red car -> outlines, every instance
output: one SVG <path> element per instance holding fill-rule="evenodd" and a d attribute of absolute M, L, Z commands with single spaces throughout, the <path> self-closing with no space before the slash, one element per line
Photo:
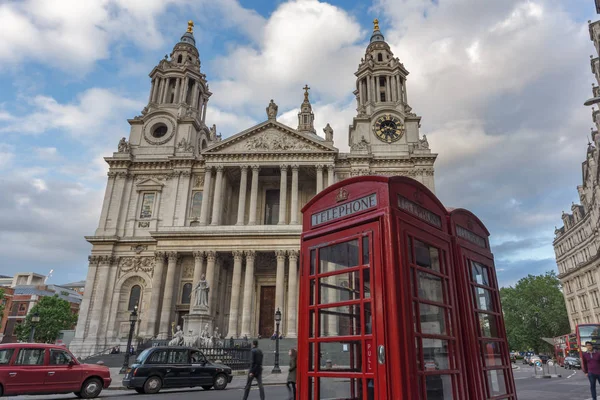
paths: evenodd
<path fill-rule="evenodd" d="M 33 343 L 0 344 L 0 396 L 7 395 L 17 395 L 60 394 L 72 392 L 79 398 L 96 398 L 104 388 L 108 388 L 111 382 L 110 372 L 108 367 L 102 365 L 82 364 L 63 346 Z"/>

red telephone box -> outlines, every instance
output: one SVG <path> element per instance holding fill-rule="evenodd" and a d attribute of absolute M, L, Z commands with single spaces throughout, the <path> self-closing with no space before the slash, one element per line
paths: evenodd
<path fill-rule="evenodd" d="M 365 176 L 339 182 L 315 196 L 303 209 L 302 257 L 299 300 L 298 379 L 298 399 L 341 399 L 446 400 L 515 398 L 508 352 L 503 353 L 506 340 L 499 309 L 489 310 L 477 308 L 478 296 L 465 303 L 465 291 L 488 290 L 498 306 L 497 285 L 490 253 L 478 251 L 455 237 L 454 232 L 462 222 L 460 213 L 450 214 L 436 197 L 423 185 L 409 178 Z M 459 250 L 473 252 L 468 260 L 480 261 L 486 268 L 489 286 L 479 285 L 478 275 L 467 275 L 456 255 Z M 487 325 L 476 330 L 477 317 L 493 315 L 497 324 L 492 337 Z M 473 358 L 481 358 L 482 371 L 474 371 Z M 503 383 L 506 388 L 504 396 L 497 394 Z M 487 245 L 487 230 L 475 219 L 484 232 Z M 487 392 L 490 386 L 498 391 Z"/>

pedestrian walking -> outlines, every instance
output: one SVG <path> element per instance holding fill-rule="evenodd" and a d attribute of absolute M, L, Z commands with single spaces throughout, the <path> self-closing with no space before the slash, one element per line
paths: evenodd
<path fill-rule="evenodd" d="M 253 340 L 252 344 L 253 346 L 251 352 L 252 362 L 250 370 L 248 376 L 247 383 L 244 390 L 243 400 L 247 400 L 249 395 L 253 380 L 256 379 L 259 389 L 260 400 L 265 400 L 264 388 L 262 382 L 262 373 L 263 353 L 258 347 L 258 340 Z"/>
<path fill-rule="evenodd" d="M 596 387 L 596 381 L 600 382 L 600 352 L 597 352 L 594 348 L 592 342 L 589 341 L 585 343 L 587 351 L 582 354 L 582 369 L 588 378 L 589 379 L 592 398 L 593 400 L 597 400 Z"/>
<path fill-rule="evenodd" d="M 293 348 L 289 350 L 290 361 L 289 362 L 289 371 L 286 385 L 288 389 L 289 397 L 288 395 L 288 400 L 296 400 L 296 380 L 297 358 L 297 349 Z"/>

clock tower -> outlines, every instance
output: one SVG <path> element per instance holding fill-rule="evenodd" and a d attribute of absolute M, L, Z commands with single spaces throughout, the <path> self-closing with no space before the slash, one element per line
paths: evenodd
<path fill-rule="evenodd" d="M 431 154 L 426 138 L 420 139 L 419 130 L 421 117 L 416 115 L 408 104 L 407 99 L 406 81 L 409 73 L 404 66 L 392 52 L 379 28 L 379 21 L 375 18 L 373 32 L 365 56 L 361 60 L 358 70 L 355 74 L 357 78 L 356 83 L 357 114 L 349 130 L 349 142 L 352 149 L 351 153 L 363 152 L 367 146 L 372 156 L 380 156 L 386 158 L 411 158 L 413 154 L 430 154 L 433 158 L 430 165 L 431 169 L 436 156 Z"/>

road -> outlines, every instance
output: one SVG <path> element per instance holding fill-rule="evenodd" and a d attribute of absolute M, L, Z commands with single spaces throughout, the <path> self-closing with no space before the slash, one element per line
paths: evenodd
<path fill-rule="evenodd" d="M 541 399 L 548 400 L 590 400 L 591 396 L 587 379 L 581 371 L 569 371 L 558 367 L 556 372 L 562 374 L 562 378 L 540 379 L 533 378 L 534 368 L 518 364 L 519 369 L 513 371 L 519 400 L 537 400 Z M 232 400 L 239 400 L 242 396 L 242 389 L 227 389 L 223 391 L 212 390 L 208 392 L 201 389 L 183 389 L 181 390 L 165 390 L 156 395 L 140 395 L 132 391 L 106 390 L 102 392 L 101 398 L 113 400 L 121 399 L 138 400 L 150 399 L 157 400 L 163 399 L 168 400 L 174 399 L 179 400 L 189 399 Z M 285 399 L 287 395 L 287 389 L 283 386 L 266 386 L 266 399 Z M 77 398 L 72 395 L 57 395 L 55 396 L 30 396 L 6 397 L 6 399 L 35 400 L 50 399 L 63 400 Z M 259 399 L 258 392 L 254 387 L 248 400 Z"/>

